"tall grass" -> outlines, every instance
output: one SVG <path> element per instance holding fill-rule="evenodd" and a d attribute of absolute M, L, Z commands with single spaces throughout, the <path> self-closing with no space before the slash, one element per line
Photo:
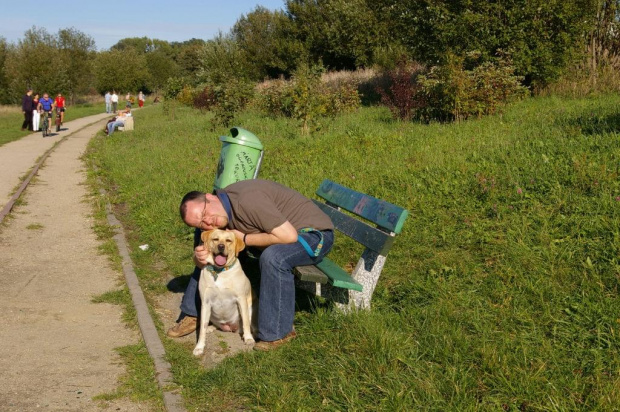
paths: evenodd
<path fill-rule="evenodd" d="M 211 370 L 203 370 L 187 348 L 165 340 L 177 382 L 182 385 L 191 408 L 202 410 L 255 408 L 259 410 L 615 410 L 620 402 L 620 342 L 618 306 L 620 279 L 620 187 L 619 96 L 585 99 L 535 98 L 512 106 L 502 115 L 454 124 L 420 124 L 393 121 L 385 108 L 368 108 L 338 118 L 310 137 L 299 137 L 295 122 L 265 118 L 247 112 L 236 123 L 257 134 L 267 149 L 260 177 L 276 180 L 310 196 L 324 177 L 406 208 L 412 213 L 389 255 L 373 299 L 373 311 L 344 316 L 326 308 L 298 312 L 295 323 L 300 337 L 275 352 L 242 354 Z M 223 129 L 211 132 L 210 116 L 188 109 L 179 109 L 172 121 L 156 110 L 137 113 L 135 131 L 92 140 L 90 156 L 98 165 L 136 245 L 147 242 L 151 247 L 138 262 L 138 272 L 147 294 L 165 293 L 166 275 L 183 276 L 191 272 L 192 231 L 181 223 L 177 209 L 181 196 L 188 190 L 212 188 Z M 360 251 L 340 238 L 330 256 L 343 266 L 354 264 Z"/>

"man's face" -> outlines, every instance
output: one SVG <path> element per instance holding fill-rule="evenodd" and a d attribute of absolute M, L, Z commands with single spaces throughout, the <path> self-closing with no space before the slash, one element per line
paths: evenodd
<path fill-rule="evenodd" d="M 185 223 L 189 226 L 202 229 L 200 230 L 210 230 L 220 228 L 225 228 L 228 222 L 228 217 L 216 213 L 216 204 L 209 202 L 202 202 L 198 200 L 187 202 L 187 209 L 185 217 Z"/>
<path fill-rule="evenodd" d="M 46 99 L 49 97 L 47 93 L 46 93 L 42 96 Z"/>

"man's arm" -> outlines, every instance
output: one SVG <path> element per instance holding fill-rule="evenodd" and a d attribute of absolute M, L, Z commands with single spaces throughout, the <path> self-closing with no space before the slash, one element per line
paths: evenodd
<path fill-rule="evenodd" d="M 287 244 L 297 242 L 297 232 L 290 222 L 286 221 L 281 225 L 275 228 L 269 233 L 263 233 L 247 234 L 245 237 L 246 246 L 253 246 L 261 248 L 276 244 Z M 237 238 L 243 239 L 244 236 L 243 232 L 235 231 Z"/>

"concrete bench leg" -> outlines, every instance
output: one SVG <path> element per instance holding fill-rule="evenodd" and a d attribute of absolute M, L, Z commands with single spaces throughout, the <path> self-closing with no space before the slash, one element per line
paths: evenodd
<path fill-rule="evenodd" d="M 382 270 L 386 260 L 386 256 L 383 256 L 369 249 L 366 249 L 359 260 L 351 276 L 364 287 L 362 292 L 349 290 L 350 305 L 360 309 L 370 309 L 371 305 L 371 299 Z"/>

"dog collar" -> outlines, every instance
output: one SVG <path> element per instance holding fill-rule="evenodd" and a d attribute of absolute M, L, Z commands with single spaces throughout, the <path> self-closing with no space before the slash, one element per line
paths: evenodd
<path fill-rule="evenodd" d="M 206 268 L 212 275 L 215 281 L 217 281 L 217 279 L 220 273 L 226 271 L 232 267 L 233 267 L 237 260 L 236 258 L 235 258 L 230 265 L 225 266 L 220 268 L 213 265 L 209 265 L 205 266 L 205 270 Z"/>

